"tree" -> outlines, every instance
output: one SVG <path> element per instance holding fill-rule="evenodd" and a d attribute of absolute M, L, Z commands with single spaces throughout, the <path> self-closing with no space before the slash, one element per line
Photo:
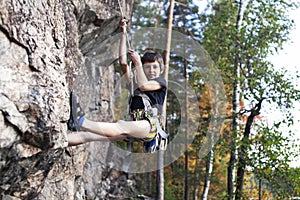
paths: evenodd
<path fill-rule="evenodd" d="M 275 105 L 280 109 L 287 109 L 292 107 L 292 101 L 299 99 L 299 92 L 293 88 L 292 80 L 285 76 L 285 72 L 276 72 L 266 57 L 282 48 L 282 44 L 288 40 L 288 35 L 293 23 L 286 15 L 287 11 L 295 6 L 285 0 L 271 0 L 266 2 L 261 0 L 241 1 L 231 1 L 221 0 L 212 3 L 200 14 L 197 7 L 190 1 L 178 1 L 174 8 L 174 29 L 189 35 L 202 44 L 219 67 L 226 88 L 228 103 L 228 109 L 232 111 L 227 117 L 232 127 L 226 126 L 224 138 L 220 141 L 220 145 L 216 149 L 220 152 L 212 152 L 207 162 L 216 160 L 212 155 L 221 156 L 226 160 L 230 154 L 232 159 L 228 164 L 228 199 L 242 198 L 246 167 L 250 167 L 254 173 L 259 173 L 264 180 L 271 181 L 265 178 L 269 170 L 256 170 L 257 165 L 253 165 L 251 154 L 256 136 L 261 140 L 261 145 L 266 142 L 260 136 L 266 132 L 260 126 L 267 128 L 265 124 L 261 123 L 260 118 L 264 114 L 261 109 L 267 106 Z M 141 11 L 138 16 L 133 19 L 135 26 L 153 26 L 166 27 L 167 15 L 167 1 L 152 1 L 150 10 L 144 7 L 136 7 Z M 197 165 L 204 164 L 194 155 L 197 150 L 196 145 L 191 147 L 189 154 L 189 163 L 196 160 L 197 166 L 189 164 L 189 171 L 194 166 L 194 172 L 199 174 L 204 172 L 202 167 Z M 197 88 L 202 80 L 200 75 L 189 69 L 190 83 L 194 83 Z M 170 65 L 175 64 L 183 69 L 183 60 L 172 56 Z M 211 180 L 212 187 L 217 186 L 213 171 L 207 178 Z M 289 124 L 293 121 L 286 111 L 286 119 L 282 124 Z M 278 163 L 284 156 L 285 152 L 279 150 L 277 158 Z M 271 129 L 267 129 L 270 133 L 279 128 L 275 126 Z M 205 127 L 196 138 L 201 138 L 201 134 L 205 134 Z M 197 188 L 201 183 L 195 183 L 195 190 L 199 191 Z M 214 169 L 219 169 L 216 162 L 214 162 Z M 271 134 L 269 138 L 275 138 L 277 134 Z M 273 157 L 272 151 L 266 156 Z M 178 166 L 181 165 L 182 160 L 178 160 Z M 178 189 L 179 185 L 176 192 L 179 193 L 183 188 Z M 282 160 L 287 164 L 288 160 Z M 207 113 L 211 112 L 208 107 Z M 292 176 L 292 173 L 285 175 Z M 246 105 L 241 108 L 241 104 Z M 236 177 L 236 168 L 238 172 Z M 236 193 L 234 190 L 236 185 Z"/>
<path fill-rule="evenodd" d="M 282 108 L 291 108 L 293 100 L 299 99 L 299 91 L 294 89 L 291 80 L 285 78 L 283 74 L 275 72 L 271 63 L 267 61 L 267 56 L 271 53 L 281 48 L 283 43 L 287 40 L 289 31 L 292 26 L 292 22 L 287 17 L 285 12 L 295 5 L 286 1 L 257 1 L 249 1 L 245 8 L 244 15 L 241 15 L 242 6 L 245 1 L 234 2 L 220 1 L 212 6 L 213 10 L 212 14 L 208 18 L 208 22 L 204 32 L 203 44 L 215 61 L 219 65 L 223 72 L 224 82 L 228 89 L 228 97 L 232 102 L 231 107 L 233 111 L 231 115 L 233 127 L 231 137 L 231 158 L 228 167 L 228 199 L 240 199 L 242 196 L 244 173 L 249 159 L 250 135 L 253 131 L 255 119 L 259 115 L 264 102 L 271 103 L 275 103 Z M 235 178 L 233 177 L 236 162 L 238 167 L 237 172 L 236 193 L 234 196 L 234 184 Z M 246 120 L 245 124 L 241 124 L 241 116 L 246 116 Z M 238 105 L 242 102 L 246 103 L 246 107 L 242 108 Z M 235 158 L 238 150 L 238 160 Z"/>
<path fill-rule="evenodd" d="M 297 191 L 299 191 L 299 171 L 293 169 L 289 166 L 289 162 L 291 157 L 299 155 L 299 151 L 293 151 L 293 147 L 290 145 L 295 142 L 288 136 L 286 136 L 281 132 L 272 127 L 271 128 L 262 126 L 258 128 L 261 134 L 257 134 L 251 141 L 252 144 L 248 163 L 253 169 L 254 174 L 258 179 L 263 181 L 270 189 L 272 193 L 274 198 L 279 199 L 289 197 Z M 275 124 L 274 126 L 279 126 L 279 124 Z"/>

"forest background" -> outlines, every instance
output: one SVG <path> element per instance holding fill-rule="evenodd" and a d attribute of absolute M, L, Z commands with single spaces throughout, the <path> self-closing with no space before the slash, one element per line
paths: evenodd
<path fill-rule="evenodd" d="M 293 74 L 288 73 L 288 65 L 282 62 L 280 66 L 273 59 L 291 39 L 290 34 L 296 24 L 288 14 L 299 6 L 296 2 L 285 0 L 277 0 L 263 1 L 259 0 L 247 1 L 194 1 L 190 0 L 168 1 L 159 0 L 153 1 L 146 1 L 136 0 L 131 23 L 131 32 L 144 27 L 157 27 L 166 28 L 170 11 L 170 2 L 174 4 L 172 29 L 190 37 L 200 44 L 208 53 L 221 74 L 226 94 L 225 99 L 225 110 L 221 116 L 224 123 L 219 131 L 220 137 L 218 141 L 205 157 L 201 157 L 200 149 L 204 139 L 208 132 L 209 124 L 215 114 L 212 104 L 213 100 L 209 93 L 208 85 L 199 70 L 185 59 L 171 52 L 169 76 L 180 71 L 183 78 L 182 82 L 192 87 L 198 98 L 200 115 L 199 128 L 194 134 L 194 140 L 182 157 L 164 168 L 164 199 L 285 199 L 300 196 L 300 172 L 299 165 L 291 165 L 292 160 L 297 160 L 299 153 L 299 142 L 296 136 L 297 130 L 290 128 L 297 122 L 293 113 L 295 102 L 299 101 L 300 93 L 297 83 L 299 76 L 297 69 Z M 167 129 L 170 134 L 170 141 L 178 134 L 186 135 L 178 130 L 182 116 L 179 103 L 173 93 L 168 92 Z M 134 175 L 141 193 L 150 195 L 155 193 L 158 173 L 152 172 Z M 189 93 L 185 103 L 189 104 Z M 183 132 L 189 132 L 188 126 Z M 116 117 L 120 110 L 116 109 Z"/>

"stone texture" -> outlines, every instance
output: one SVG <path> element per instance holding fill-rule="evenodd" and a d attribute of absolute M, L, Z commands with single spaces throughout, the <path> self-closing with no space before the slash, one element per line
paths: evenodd
<path fill-rule="evenodd" d="M 117 0 L 21 0 L 0 0 L 0 148 L 0 199 L 116 199 L 133 195 L 134 182 L 130 181 L 125 174 L 105 165 L 109 149 L 109 143 L 92 143 L 76 147 L 68 148 L 66 140 L 68 132 L 66 123 L 69 117 L 69 92 L 75 89 L 80 97 L 81 103 L 88 117 L 95 120 L 113 121 L 113 116 L 115 76 L 113 61 L 117 57 L 118 49 L 116 42 L 117 37 L 111 37 L 118 32 L 118 23 L 121 15 Z M 123 13 L 129 18 L 133 4 L 133 0 L 121 1 Z"/>

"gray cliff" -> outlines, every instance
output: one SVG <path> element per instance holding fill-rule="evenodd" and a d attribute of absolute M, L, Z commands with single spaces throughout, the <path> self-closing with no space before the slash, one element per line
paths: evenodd
<path fill-rule="evenodd" d="M 72 134 L 67 129 L 67 123 L 70 114 L 69 99 L 70 91 L 76 90 L 80 98 L 82 106 L 89 118 L 97 120 L 113 121 L 114 116 L 113 112 L 116 74 L 112 63 L 118 55 L 117 35 L 118 31 L 118 24 L 121 17 L 120 7 L 117 0 L 0 0 L 0 149 L 0 199 L 124 199 L 132 195 L 134 182 L 130 181 L 125 173 L 113 169 L 113 166 L 107 165 L 112 156 L 109 143 L 92 143 L 71 148 L 67 146 L 67 134 Z M 121 1 L 123 12 L 130 17 L 133 5 L 133 0 Z"/>

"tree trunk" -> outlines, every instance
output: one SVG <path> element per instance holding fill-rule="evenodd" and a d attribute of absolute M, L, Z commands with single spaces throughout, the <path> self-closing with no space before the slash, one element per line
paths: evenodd
<path fill-rule="evenodd" d="M 215 150 L 211 149 L 208 155 L 208 158 L 206 162 L 206 175 L 205 180 L 203 193 L 202 198 L 202 200 L 207 200 L 210 184 L 211 180 L 211 176 L 213 168 L 214 152 L 214 151 Z"/>
<path fill-rule="evenodd" d="M 168 82 L 168 73 L 169 69 L 170 51 L 171 44 L 172 28 L 173 16 L 174 6 L 174 0 L 170 0 L 169 14 L 168 19 L 168 32 L 165 50 L 165 71 L 164 76 L 166 80 L 167 84 Z M 159 151 L 158 156 L 158 165 L 157 178 L 158 176 L 157 183 L 157 199 L 159 200 L 163 200 L 164 198 L 164 172 L 163 167 L 164 157 L 164 153 L 163 151 Z M 167 96 L 166 94 L 165 102 L 163 107 L 163 111 L 162 115 L 164 116 L 164 125 L 166 122 L 166 106 Z"/>
<path fill-rule="evenodd" d="M 158 162 L 157 179 L 157 199 L 159 200 L 163 200 L 164 198 L 164 172 L 163 163 L 164 159 L 163 158 L 164 152 L 162 151 L 158 151 Z"/>
<path fill-rule="evenodd" d="M 249 117 L 248 116 L 247 120 L 242 141 L 242 142 L 239 153 L 239 160 L 237 172 L 237 181 L 236 196 L 235 200 L 240 200 L 242 197 L 242 193 L 244 181 L 244 177 L 245 169 L 247 162 L 246 155 L 249 148 L 249 136 L 251 131 L 251 127 L 253 123 L 255 117 L 260 114 L 259 113 L 261 108 L 261 106 L 263 99 L 252 109 L 252 110 Z"/>
<path fill-rule="evenodd" d="M 193 200 L 197 200 L 198 199 L 198 195 L 200 187 L 199 183 L 200 183 L 199 177 L 200 177 L 198 170 L 198 169 L 200 165 L 200 160 L 197 152 L 196 155 L 196 163 L 194 173 L 194 185 Z M 199 150 L 198 148 L 196 152 L 200 151 Z"/>
<path fill-rule="evenodd" d="M 189 128 L 188 117 L 188 109 L 189 105 L 188 94 L 188 81 L 187 64 L 187 60 L 184 60 L 184 68 L 185 86 L 185 119 L 186 123 L 185 132 L 185 150 L 186 148 L 185 155 L 185 183 L 184 194 L 184 198 L 185 200 L 189 200 L 189 163 L 189 156 L 187 140 Z"/>
<path fill-rule="evenodd" d="M 258 199 L 261 200 L 262 200 L 262 180 L 260 177 L 259 182 L 259 195 Z"/>
<path fill-rule="evenodd" d="M 239 133 L 238 112 L 239 114 L 240 92 L 240 68 L 241 62 L 239 54 L 240 54 L 240 47 L 239 40 L 236 46 L 236 51 L 234 67 L 235 67 L 234 72 L 235 80 L 234 85 L 232 105 L 233 112 L 232 133 L 232 137 L 230 154 L 230 158 L 228 168 L 227 188 L 228 192 L 228 199 L 230 200 L 234 199 L 234 194 L 235 172 L 236 156 L 237 152 L 237 146 L 236 144 Z M 237 17 L 236 25 L 236 29 L 239 30 L 242 21 L 243 15 L 242 9 L 243 4 L 243 0 L 239 0 L 239 9 Z"/>
<path fill-rule="evenodd" d="M 233 107 L 233 114 L 232 131 L 230 155 L 230 158 L 228 166 L 227 188 L 228 194 L 228 199 L 230 200 L 234 198 L 234 191 L 235 173 L 235 169 L 237 146 L 236 146 L 239 129 L 238 119 L 239 105 L 239 93 L 240 95 L 239 88 L 239 80 L 240 73 L 238 63 L 234 64 L 236 65 L 235 70 L 236 80 L 234 84 L 233 99 L 232 103 Z M 238 58 L 235 59 L 238 60 Z"/>

